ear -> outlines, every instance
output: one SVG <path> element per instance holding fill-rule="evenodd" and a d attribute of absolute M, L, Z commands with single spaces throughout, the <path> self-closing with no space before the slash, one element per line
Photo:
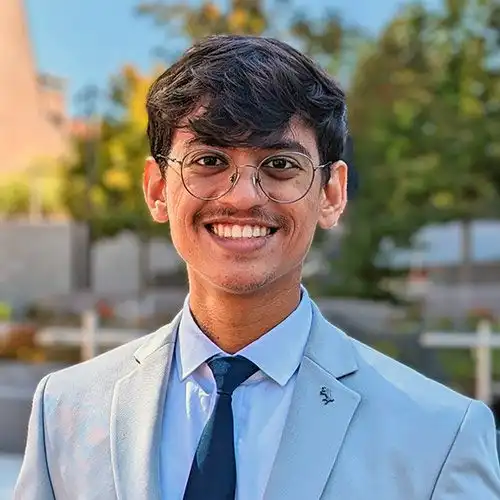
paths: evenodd
<path fill-rule="evenodd" d="M 148 157 L 145 163 L 143 179 L 143 189 L 145 200 L 154 221 L 161 223 L 165 223 L 168 221 L 168 217 L 166 201 L 166 182 L 161 173 L 159 166 L 154 158 Z"/>
<path fill-rule="evenodd" d="M 321 197 L 318 221 L 319 226 L 324 229 L 329 229 L 336 225 L 347 204 L 347 177 L 348 167 L 344 161 L 338 161 L 330 167 L 330 178 L 327 184 L 323 187 Z"/>

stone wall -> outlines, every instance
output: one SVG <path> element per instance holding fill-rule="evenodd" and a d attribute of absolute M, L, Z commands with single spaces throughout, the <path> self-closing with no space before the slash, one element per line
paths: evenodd
<path fill-rule="evenodd" d="M 85 244 L 86 239 L 84 227 L 62 222 L 55 223 L 1 222 L 0 227 L 0 301 L 6 301 L 15 305 L 23 305 L 31 301 L 48 296 L 65 294 L 69 293 L 78 285 L 77 281 L 81 264 L 80 251 Z"/>
<path fill-rule="evenodd" d="M 0 302 L 5 301 L 14 305 L 21 306 L 36 300 L 57 296 L 64 296 L 81 289 L 84 282 L 86 247 L 86 227 L 69 222 L 0 222 Z M 114 238 L 100 241 L 94 246 L 92 254 L 94 292 L 99 295 L 117 294 L 124 295 L 135 295 L 140 289 L 139 255 L 140 243 L 133 234 L 124 233 Z M 149 264 L 148 278 L 171 272 L 180 264 L 180 260 L 172 246 L 165 240 L 158 239 L 152 241 L 147 248 Z"/>
<path fill-rule="evenodd" d="M 101 241 L 96 244 L 93 251 L 93 280 L 94 288 L 98 294 L 133 294 L 138 292 L 140 288 L 140 241 L 131 233 L 124 233 L 114 238 Z M 147 249 L 149 265 L 146 278 L 149 282 L 156 275 L 173 271 L 181 262 L 174 248 L 166 240 L 156 239 L 149 244 Z"/>

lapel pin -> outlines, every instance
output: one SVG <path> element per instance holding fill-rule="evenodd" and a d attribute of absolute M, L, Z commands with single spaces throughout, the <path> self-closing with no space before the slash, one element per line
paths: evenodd
<path fill-rule="evenodd" d="M 322 401 L 324 405 L 327 405 L 333 402 L 334 402 L 334 398 L 332 398 L 331 392 L 329 388 L 323 386 L 320 391 L 320 396 L 322 397 Z"/>

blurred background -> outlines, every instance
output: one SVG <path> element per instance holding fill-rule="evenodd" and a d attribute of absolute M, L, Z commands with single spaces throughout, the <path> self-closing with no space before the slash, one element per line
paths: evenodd
<path fill-rule="evenodd" d="M 197 38 L 214 33 L 245 33 L 273 35 L 314 56 L 347 90 L 353 148 L 346 152 L 352 169 L 350 205 L 340 228 L 318 235 L 305 268 L 305 283 L 328 317 L 349 334 L 461 392 L 484 400 L 500 416 L 500 273 L 500 6 L 496 0 L 432 0 L 413 3 L 394 0 L 261 0 L 121 2 L 46 0 L 3 0 L 0 9 L 0 499 L 8 498 L 19 468 L 34 387 L 44 374 L 93 356 L 143 334 L 169 321 L 181 306 L 186 289 L 185 269 L 171 246 L 167 227 L 153 224 L 144 207 L 140 183 L 144 157 L 148 154 L 144 100 L 150 82 Z"/>

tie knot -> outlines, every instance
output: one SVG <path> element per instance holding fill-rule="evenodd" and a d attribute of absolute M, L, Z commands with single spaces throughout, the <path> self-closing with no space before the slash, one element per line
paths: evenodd
<path fill-rule="evenodd" d="M 231 395 L 236 388 L 251 376 L 258 371 L 258 367 L 253 362 L 242 356 L 236 356 L 234 357 L 216 357 L 209 361 L 208 364 L 214 376 L 216 383 L 218 393 L 221 394 Z"/>

